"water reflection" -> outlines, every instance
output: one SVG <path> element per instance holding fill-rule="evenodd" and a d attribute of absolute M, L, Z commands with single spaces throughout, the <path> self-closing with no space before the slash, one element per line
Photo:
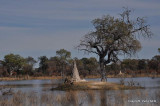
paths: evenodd
<path fill-rule="evenodd" d="M 29 106 L 33 105 L 34 106 L 44 106 L 47 104 L 50 106 L 101 106 L 129 106 L 127 105 L 134 106 L 136 105 L 143 106 L 149 105 L 158 106 L 160 105 L 160 88 L 159 90 L 160 84 L 160 78 L 150 79 L 152 78 L 144 78 L 127 78 L 126 77 L 125 82 L 132 80 L 139 82 L 141 85 L 146 87 L 146 89 L 126 90 L 111 90 L 107 91 L 99 90 L 76 91 L 51 91 L 50 88 L 61 82 L 57 80 L 33 80 L 13 81 L 4 81 L 0 83 L 0 85 L 6 85 L 9 87 L 13 88 L 14 92 L 16 92 L 14 95 L 10 96 L 4 96 L 0 95 L 0 105 L 6 105 L 13 104 L 13 106 L 24 105 Z M 108 81 L 111 82 L 119 82 L 120 78 L 109 78 Z M 144 103 L 142 100 L 155 100 L 157 101 L 153 103 L 149 102 Z M 141 100 L 141 102 L 127 102 L 130 100 Z M 87 79 L 90 80 L 100 80 L 98 79 Z"/>
<path fill-rule="evenodd" d="M 107 103 L 106 98 L 107 100 L 106 95 L 106 91 L 100 91 L 100 100 L 101 106 L 106 106 Z"/>

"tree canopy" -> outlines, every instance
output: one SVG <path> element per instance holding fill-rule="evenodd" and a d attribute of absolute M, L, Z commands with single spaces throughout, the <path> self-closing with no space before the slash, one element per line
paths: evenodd
<path fill-rule="evenodd" d="M 29 56 L 26 58 L 25 59 L 28 65 L 35 66 L 33 65 L 37 62 L 33 57 Z"/>
<path fill-rule="evenodd" d="M 19 73 L 20 69 L 22 69 L 22 68 L 25 64 L 25 59 L 19 55 L 11 54 L 7 54 L 9 55 L 5 55 L 4 60 L 4 66 L 8 67 L 7 68 L 8 73 L 11 74 L 11 71 L 15 71 L 15 72 Z"/>
<path fill-rule="evenodd" d="M 69 61 L 71 58 L 71 52 L 68 51 L 64 49 L 59 49 L 61 50 L 56 51 L 57 58 L 59 59 L 59 63 L 62 65 L 60 65 L 61 71 L 61 75 L 64 79 L 65 73 L 65 71 L 64 70 L 66 66 L 69 62 Z"/>
<path fill-rule="evenodd" d="M 31 56 L 27 56 L 29 57 L 25 58 L 26 63 L 23 68 L 23 74 L 25 74 L 32 75 L 33 73 L 33 67 L 37 61 L 32 57 Z"/>
<path fill-rule="evenodd" d="M 39 67 L 42 71 L 45 75 L 45 71 L 46 71 L 48 67 L 48 63 L 46 62 L 48 62 L 48 58 L 45 56 L 41 56 L 38 58 L 40 62 L 39 65 Z"/>
<path fill-rule="evenodd" d="M 79 50 L 82 50 L 89 53 L 94 53 L 98 55 L 99 57 L 99 62 L 101 71 L 101 75 L 102 81 L 105 81 L 105 75 L 104 66 L 112 62 L 116 62 L 119 60 L 118 56 L 120 55 L 131 56 L 141 49 L 141 44 L 139 40 L 138 39 L 139 36 L 148 37 L 152 36 L 153 35 L 152 32 L 151 32 L 148 24 L 146 24 L 145 18 L 142 18 L 138 17 L 134 20 L 131 20 L 130 16 L 131 12 L 132 11 L 127 8 L 125 8 L 124 12 L 121 13 L 119 18 L 116 18 L 112 16 L 108 15 L 104 16 L 101 18 L 94 19 L 92 22 L 94 27 L 95 27 L 95 31 L 93 31 L 85 35 L 83 39 L 81 41 L 78 47 Z"/>

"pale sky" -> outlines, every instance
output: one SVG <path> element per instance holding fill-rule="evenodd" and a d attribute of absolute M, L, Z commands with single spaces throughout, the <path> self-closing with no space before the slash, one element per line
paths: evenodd
<path fill-rule="evenodd" d="M 108 14 L 117 17 L 119 13 L 123 11 L 122 7 L 127 7 L 133 10 L 132 16 L 133 18 L 138 17 L 147 17 L 147 20 L 151 28 L 154 35 L 150 40 L 146 39 L 141 39 L 142 47 L 143 47 L 141 51 L 136 54 L 138 55 L 132 58 L 144 58 L 149 59 L 158 54 L 157 50 L 160 46 L 160 20 L 159 22 L 160 16 L 160 0 L 0 0 L 0 59 L 3 59 L 4 55 L 11 53 L 18 54 L 24 57 L 31 56 L 37 59 L 37 57 L 45 55 L 48 57 L 55 56 L 56 51 L 63 48 L 72 52 L 72 57 L 77 57 L 81 58 L 84 56 L 89 57 L 94 55 L 86 55 L 85 56 L 83 52 L 79 52 L 73 48 L 78 45 L 81 38 L 86 34 L 94 30 L 94 28 L 91 22 L 93 19 L 101 17 Z"/>

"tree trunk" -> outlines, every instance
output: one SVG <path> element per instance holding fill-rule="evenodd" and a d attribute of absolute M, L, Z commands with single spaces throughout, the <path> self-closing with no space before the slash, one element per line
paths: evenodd
<path fill-rule="evenodd" d="M 9 69 L 7 69 L 7 71 L 9 75 L 10 77 L 11 75 L 11 70 Z"/>
<path fill-rule="evenodd" d="M 106 82 L 107 81 L 105 73 L 104 64 L 104 62 L 102 61 L 100 61 L 100 65 L 101 75 L 101 80 L 102 82 Z"/>
<path fill-rule="evenodd" d="M 64 64 L 62 64 L 61 74 L 62 78 L 63 80 L 65 76 L 64 75 Z"/>
<path fill-rule="evenodd" d="M 64 77 L 63 66 L 62 65 L 61 74 L 62 80 Z"/>

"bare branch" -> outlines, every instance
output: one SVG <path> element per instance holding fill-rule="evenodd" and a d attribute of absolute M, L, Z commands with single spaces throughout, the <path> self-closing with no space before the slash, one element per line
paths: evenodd
<path fill-rule="evenodd" d="M 94 53 L 98 55 L 99 55 L 97 52 L 86 49 L 80 49 L 78 50 L 86 51 L 90 53 Z"/>

